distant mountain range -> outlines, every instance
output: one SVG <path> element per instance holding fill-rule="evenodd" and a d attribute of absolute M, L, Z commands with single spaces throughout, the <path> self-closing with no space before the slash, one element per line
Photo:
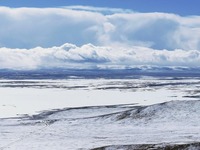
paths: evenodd
<path fill-rule="evenodd" d="M 103 78 L 110 79 L 108 78 L 117 79 L 123 79 L 140 78 L 145 76 L 156 77 L 176 77 L 174 78 L 183 77 L 200 77 L 200 67 L 189 68 L 185 67 L 169 67 L 141 66 L 143 67 L 139 67 L 124 69 L 63 69 L 59 68 L 51 69 L 26 70 L 16 70 L 4 69 L 0 69 L 0 78 L 3 79 L 68 79 L 81 78 L 90 79 L 99 78 Z"/>

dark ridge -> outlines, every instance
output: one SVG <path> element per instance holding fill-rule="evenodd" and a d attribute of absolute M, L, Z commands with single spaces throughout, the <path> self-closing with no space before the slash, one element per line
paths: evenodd
<path fill-rule="evenodd" d="M 200 95 L 194 95 L 190 96 L 184 96 L 182 97 L 189 98 L 193 98 L 197 99 L 198 98 L 199 100 L 200 96 Z"/>
<path fill-rule="evenodd" d="M 22 116 L 22 119 L 33 120 L 41 120 L 46 119 L 53 114 L 59 113 L 60 112 L 72 110 L 88 109 L 92 109 L 111 108 L 115 108 L 119 107 L 124 106 L 123 108 L 129 108 L 126 110 L 121 110 L 117 112 L 104 113 L 97 115 L 93 115 L 85 117 L 77 118 L 73 118 L 73 116 L 72 116 L 68 118 L 61 118 L 58 120 L 63 120 L 68 119 L 66 120 L 72 119 L 70 120 L 83 119 L 111 119 L 112 122 L 119 121 L 126 121 L 126 119 L 130 119 L 135 121 L 139 120 L 143 120 L 145 123 L 151 121 L 160 116 L 157 116 L 164 112 L 168 112 L 169 116 L 177 119 L 180 117 L 175 114 L 170 114 L 169 111 L 177 111 L 172 106 L 173 103 L 175 103 L 178 107 L 183 104 L 187 105 L 181 109 L 179 108 L 178 115 L 180 110 L 185 110 L 186 106 L 189 106 L 194 104 L 195 105 L 199 105 L 199 101 L 179 101 L 181 102 L 175 101 L 170 101 L 168 102 L 160 103 L 147 106 L 124 105 L 120 105 L 102 106 L 93 106 L 73 108 L 69 108 L 61 109 L 46 111 L 40 113 L 32 116 L 26 115 Z M 188 110 L 190 111 L 194 111 L 193 108 L 189 107 Z M 186 116 L 183 118 L 188 119 L 192 119 L 190 116 L 189 118 Z M 148 108 L 151 107 L 149 111 Z"/>
<path fill-rule="evenodd" d="M 18 115 L 17 117 L 1 118 L 0 119 L 1 120 L 5 120 L 20 119 L 37 120 L 41 120 L 46 118 L 51 115 L 54 114 L 61 112 L 72 110 L 90 109 L 94 109 L 109 108 L 119 108 L 117 107 L 122 108 L 139 108 L 142 106 L 134 106 L 138 103 L 132 103 L 128 104 L 124 104 L 108 105 L 95 106 L 91 106 L 75 107 L 69 107 L 61 109 L 43 110 L 45 111 L 39 112 L 40 113 L 34 115 L 24 114 Z"/>
<path fill-rule="evenodd" d="M 0 87 L 5 87 L 5 88 L 9 87 L 14 88 L 30 88 L 28 87 L 35 88 L 58 88 L 62 89 L 60 88 L 69 90 L 80 89 L 85 89 L 89 87 L 87 86 L 70 86 L 56 85 L 46 85 L 38 84 L 34 85 L 36 84 L 32 84 L 24 85 L 26 84 L 20 85 L 9 84 L 7 85 L 0 85 Z"/>
<path fill-rule="evenodd" d="M 94 88 L 97 90 L 105 90 L 116 89 L 121 90 L 136 89 L 140 88 L 157 87 L 171 86 L 186 85 L 195 85 L 200 84 L 200 82 L 199 81 L 193 82 L 178 82 L 174 83 L 172 82 L 162 83 L 156 82 L 158 83 L 148 82 L 144 84 L 137 85 L 139 84 L 133 84 L 133 82 L 122 81 L 119 81 L 115 82 L 109 82 L 105 85 L 107 86 L 100 85 L 100 88 L 98 84 L 97 87 Z M 13 81 L 0 81 L 0 87 L 7 87 L 18 88 L 16 87 L 22 88 L 26 88 L 30 87 L 35 88 L 59 88 L 71 90 L 74 89 L 87 89 L 90 87 L 87 85 L 77 85 L 73 86 L 65 85 L 57 85 L 56 82 L 49 81 L 43 82 L 45 81 L 28 81 L 20 80 L 17 80 Z"/>
<path fill-rule="evenodd" d="M 116 145 L 106 146 L 90 149 L 93 150 L 119 150 L 117 149 L 123 150 L 121 149 L 126 150 L 199 150 L 200 148 L 200 144 L 198 141 L 197 143 L 181 144 L 172 144 L 168 143 L 158 144 L 142 144 L 126 145 Z"/>
<path fill-rule="evenodd" d="M 16 119 L 22 119 L 35 120 L 39 120 L 44 119 L 51 115 L 61 112 L 72 110 L 89 109 L 93 109 L 110 108 L 118 108 L 116 107 L 125 108 L 137 108 L 142 106 L 133 106 L 137 104 L 136 103 L 132 103 L 130 104 L 126 104 L 110 105 L 95 106 L 91 106 L 75 107 L 70 108 L 56 109 L 50 110 L 39 112 L 41 113 L 34 115 L 30 115 L 26 114 L 19 116 L 21 117 L 16 117 Z M 93 116 L 95 117 L 87 117 L 90 118 L 94 118 L 98 116 Z M 8 118 L 1 118 L 4 119 L 10 119 Z M 102 116 L 106 116 L 107 114 L 104 114 L 106 115 L 102 115 Z M 108 114 L 109 115 L 110 115 L 112 114 Z M 115 114 L 117 114 L 116 112 Z"/>
<path fill-rule="evenodd" d="M 54 114 L 62 112 L 73 110 L 95 109 L 110 108 L 120 108 L 124 109 L 127 108 L 127 110 L 121 110 L 117 112 L 105 113 L 104 113 L 97 115 L 92 115 L 87 117 L 75 118 L 72 116 L 69 118 L 63 118 L 59 120 L 67 119 L 104 119 L 111 118 L 113 122 L 114 121 L 118 121 L 126 119 L 136 120 L 145 119 L 145 121 L 151 121 L 157 117 L 160 113 L 165 112 L 173 111 L 174 109 L 171 105 L 175 102 L 174 107 L 176 106 L 180 106 L 183 104 L 190 106 L 191 105 L 195 105 L 199 104 L 200 101 L 196 100 L 194 101 L 172 101 L 155 104 L 147 106 L 137 106 L 134 104 L 123 104 L 115 105 L 95 106 L 75 107 L 70 108 L 58 109 L 49 110 L 40 112 L 40 113 L 33 115 L 29 115 L 27 114 L 21 115 L 18 117 L 16 117 L 16 119 L 29 120 L 43 120 Z M 194 111 L 191 107 L 187 107 L 190 111 Z M 177 116 L 172 114 L 168 114 L 176 118 Z M 178 109 L 181 110 L 185 110 L 185 106 L 184 108 Z M 150 106 L 151 108 L 152 109 L 148 110 L 147 110 Z M 3 118 L 1 119 L 5 119 L 7 118 Z"/>
<path fill-rule="evenodd" d="M 76 78 L 91 79 L 99 78 L 114 79 L 135 79 L 140 78 L 144 76 L 159 77 L 172 77 L 178 79 L 176 78 L 187 77 L 200 77 L 200 68 L 191 68 L 185 69 L 183 68 L 179 70 L 174 70 L 170 68 L 154 68 L 156 67 L 149 69 L 133 68 L 129 69 L 48 69 L 28 70 L 16 70 L 0 69 L 0 79 L 72 79 Z"/>

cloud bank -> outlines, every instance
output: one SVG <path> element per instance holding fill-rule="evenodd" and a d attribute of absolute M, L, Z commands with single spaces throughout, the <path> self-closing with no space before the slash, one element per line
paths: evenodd
<path fill-rule="evenodd" d="M 0 47 L 19 48 L 33 48 L 38 46 L 45 47 L 59 46 L 65 43 L 72 43 L 79 46 L 90 43 L 94 45 L 103 46 L 121 45 L 126 46 L 140 46 L 163 50 L 164 49 L 172 50 L 177 49 L 192 50 L 190 49 L 200 50 L 200 16 L 190 16 L 182 17 L 174 14 L 160 13 L 141 13 L 118 9 L 100 8 L 75 6 L 71 7 L 61 8 L 14 8 L 0 7 L 0 16 L 1 20 L 0 27 Z M 112 12 L 109 15 L 104 12 Z"/>
<path fill-rule="evenodd" d="M 173 51 L 163 50 L 162 51 L 149 48 L 141 47 L 122 48 L 105 47 L 95 46 L 91 44 L 87 44 L 80 47 L 75 45 L 67 43 L 59 47 L 46 48 L 38 47 L 31 49 L 18 49 L 0 48 L 0 59 L 1 69 L 33 69 L 56 68 L 63 68 L 86 69 L 113 69 L 133 68 L 136 66 L 161 66 L 159 67 L 167 66 L 171 66 L 198 67 L 200 60 L 200 51 L 196 50 L 184 51 L 186 50 L 177 50 L 179 49 Z"/>
<path fill-rule="evenodd" d="M 121 68 L 132 67 L 140 65 L 175 66 L 198 67 L 200 60 L 200 16 L 181 16 L 174 14 L 160 13 L 156 12 L 152 13 L 141 13 L 128 10 L 119 9 L 99 8 L 76 6 L 59 8 L 16 8 L 0 7 L 0 69 L 4 68 L 13 69 L 31 69 L 59 67 L 66 68 Z"/>

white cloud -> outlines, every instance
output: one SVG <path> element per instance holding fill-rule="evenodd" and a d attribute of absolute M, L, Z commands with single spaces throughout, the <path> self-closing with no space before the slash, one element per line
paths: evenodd
<path fill-rule="evenodd" d="M 1 20 L 0 27 L 0 46 L 10 47 L 15 48 L 29 48 L 38 46 L 49 47 L 56 45 L 60 45 L 67 42 L 72 43 L 79 45 L 92 42 L 93 43 L 97 43 L 96 36 L 96 29 L 93 27 L 101 28 L 101 23 L 105 21 L 105 17 L 98 13 L 86 12 L 82 12 L 64 9 L 56 8 L 47 8 L 43 9 L 37 8 L 14 8 L 16 9 L 1 7 L 0 10 L 0 16 Z"/>
<path fill-rule="evenodd" d="M 160 13 L 139 13 L 120 9 L 98 8 L 78 6 L 74 7 L 56 8 L 16 8 L 0 7 L 0 68 L 19 69 L 31 69 L 59 67 L 68 68 L 85 68 L 128 67 L 139 65 L 178 66 L 197 67 L 200 61 L 200 16 L 192 16 L 182 17 L 174 14 Z M 73 43 L 71 44 L 63 44 L 65 43 Z"/>
<path fill-rule="evenodd" d="M 174 14 L 160 13 L 143 13 L 133 12 L 121 9 L 99 8 L 80 6 L 70 6 L 63 8 L 14 8 L 0 7 L 0 16 L 1 20 L 0 27 L 0 47 L 21 48 L 31 48 L 39 46 L 46 47 L 58 46 L 67 43 L 72 43 L 80 46 L 91 42 L 93 45 L 106 46 L 120 45 L 127 46 L 143 46 L 163 50 L 161 49 L 166 49 L 170 50 L 179 49 L 189 50 L 193 49 L 200 50 L 200 16 L 192 16 L 182 17 Z M 105 11 L 112 12 L 109 15 L 104 13 Z"/>
<path fill-rule="evenodd" d="M 106 35 L 110 37 L 110 42 L 118 42 L 125 43 L 130 45 L 134 45 L 145 46 L 157 49 L 164 49 L 173 50 L 178 48 L 181 49 L 188 50 L 192 49 L 196 49 L 200 50 L 200 44 L 199 46 L 200 38 L 200 24 L 196 21 L 200 19 L 200 17 L 181 17 L 177 15 L 172 14 L 158 13 L 134 13 L 130 14 L 114 14 L 107 17 L 110 23 L 115 26 L 115 31 Z"/>
<path fill-rule="evenodd" d="M 175 51 L 162 50 L 162 51 L 144 47 L 136 47 L 126 48 L 120 47 L 116 48 L 110 47 L 105 47 L 95 46 L 91 44 L 87 44 L 80 47 L 75 45 L 67 43 L 59 47 L 45 48 L 38 47 L 31 49 L 20 49 L 0 48 L 0 65 L 1 63 L 0 69 L 30 69 L 53 68 L 74 68 L 78 69 L 83 68 L 89 69 L 94 68 L 123 68 L 149 65 L 158 66 L 174 66 L 195 67 L 199 67 L 200 57 L 200 51 L 196 50 L 184 51 L 186 50 L 173 50 Z"/>

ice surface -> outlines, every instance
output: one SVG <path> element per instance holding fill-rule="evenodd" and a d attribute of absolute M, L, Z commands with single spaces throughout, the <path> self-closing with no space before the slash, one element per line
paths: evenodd
<path fill-rule="evenodd" d="M 13 150 L 18 149 L 22 150 L 29 149 L 35 150 L 42 149 L 60 150 L 73 149 L 90 149 L 100 147 L 110 146 L 110 149 L 115 149 L 117 145 L 131 145 L 137 147 L 137 144 L 143 145 L 147 144 L 160 145 L 164 145 L 183 144 L 199 142 L 200 138 L 200 102 L 198 97 L 200 84 L 199 79 L 186 79 L 180 80 L 145 78 L 143 79 L 129 79 L 123 80 L 113 79 L 83 80 L 85 79 L 67 80 L 10 80 L 2 80 L 0 86 L 0 93 L 1 97 L 0 104 L 0 112 L 1 116 L 0 123 L 0 150 L 4 150 L 9 149 Z M 126 149 L 128 146 L 121 147 Z"/>
<path fill-rule="evenodd" d="M 179 81 L 173 80 L 138 79 L 121 80 L 113 79 L 108 80 L 104 79 L 93 80 L 77 79 L 75 80 L 16 80 L 1 80 L 0 85 L 0 93 L 1 97 L 0 104 L 0 118 L 13 117 L 19 114 L 32 114 L 36 113 L 40 111 L 60 108 L 71 107 L 94 106 L 104 105 L 125 104 L 147 105 L 154 104 L 167 101 L 176 100 L 184 100 L 191 99 L 188 97 L 182 97 L 190 95 L 185 91 L 196 89 L 200 82 L 196 79 Z"/>

